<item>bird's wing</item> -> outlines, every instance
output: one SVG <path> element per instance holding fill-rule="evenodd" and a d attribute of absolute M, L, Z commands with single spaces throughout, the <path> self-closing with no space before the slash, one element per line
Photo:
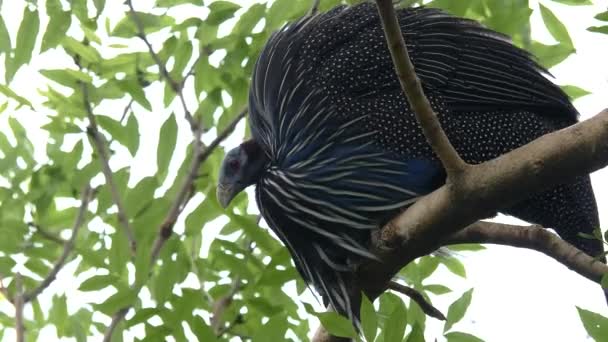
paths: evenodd
<path fill-rule="evenodd" d="M 419 7 L 398 10 L 399 20 L 412 61 L 424 87 L 430 92 L 441 97 L 451 111 L 468 113 L 477 111 L 527 109 L 534 113 L 545 114 L 574 122 L 578 115 L 565 93 L 548 79 L 548 72 L 534 60 L 530 54 L 512 44 L 508 37 L 485 28 L 475 21 L 454 17 L 438 9 Z M 373 3 L 364 3 L 356 6 L 338 8 L 325 15 L 326 19 L 313 29 L 302 48 L 302 59 L 312 66 L 318 81 L 329 93 L 335 90 L 337 94 L 359 99 L 376 97 L 388 91 L 395 91 L 399 88 L 377 10 Z"/>
<path fill-rule="evenodd" d="M 569 115 L 575 121 L 577 114 L 565 93 L 545 77 L 549 73 L 536 62 L 530 54 L 512 44 L 508 37 L 485 28 L 475 21 L 454 17 L 436 9 L 426 8 L 399 11 L 400 23 L 417 73 L 424 84 L 439 91 L 444 99 L 452 110 L 470 111 L 484 105 L 491 107 L 531 107 L 562 112 L 553 114 Z"/>

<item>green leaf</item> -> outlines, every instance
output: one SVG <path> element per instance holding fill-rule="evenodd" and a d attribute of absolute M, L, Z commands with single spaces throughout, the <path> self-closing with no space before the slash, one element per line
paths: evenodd
<path fill-rule="evenodd" d="M 123 274 L 126 270 L 126 264 L 128 263 L 130 256 L 130 248 L 128 240 L 124 231 L 120 225 L 116 221 L 115 226 L 117 230 L 112 236 L 112 245 L 110 251 L 109 259 L 110 263 L 110 271 L 115 274 Z"/>
<path fill-rule="evenodd" d="M 484 342 L 483 340 L 473 335 L 465 333 L 459 332 L 450 332 L 450 333 L 443 335 L 447 338 L 447 342 Z"/>
<path fill-rule="evenodd" d="M 127 322 L 126 326 L 127 328 L 131 327 L 140 323 L 145 323 L 148 319 L 161 312 L 161 309 L 157 308 L 144 308 L 136 311 L 135 315 L 130 319 Z"/>
<path fill-rule="evenodd" d="M 378 321 L 375 309 L 372 302 L 369 300 L 365 294 L 362 294 L 362 300 L 360 312 L 361 318 L 361 325 L 363 334 L 367 342 L 373 342 L 377 334 Z"/>
<path fill-rule="evenodd" d="M 170 26 L 174 25 L 175 21 L 170 15 L 158 15 L 136 11 L 135 14 L 142 25 L 145 34 L 149 34 Z M 113 36 L 125 38 L 133 38 L 138 32 L 137 28 L 132 17 L 133 13 L 129 12 L 115 27 L 111 34 Z"/>
<path fill-rule="evenodd" d="M 112 139 L 117 141 L 124 146 L 128 148 L 132 156 L 134 156 L 137 150 L 139 143 L 139 134 L 137 125 L 137 121 L 134 117 L 134 115 L 130 115 L 126 126 L 124 126 L 118 121 L 106 116 L 98 115 L 97 120 L 100 126 L 111 135 Z"/>
<path fill-rule="evenodd" d="M 531 52 L 535 55 L 543 66 L 548 69 L 558 64 L 564 60 L 570 55 L 574 52 L 574 49 L 563 44 L 547 45 L 540 43 L 536 41 L 532 41 L 530 48 Z"/>
<path fill-rule="evenodd" d="M 384 341 L 402 341 L 407 323 L 407 313 L 405 305 L 401 299 L 395 301 L 395 306 L 392 312 L 386 320 L 384 324 L 383 332 L 384 334 Z"/>
<path fill-rule="evenodd" d="M 592 5 L 593 4 L 591 0 L 554 0 L 552 1 L 556 2 L 572 6 L 588 5 Z"/>
<path fill-rule="evenodd" d="M 111 275 L 96 275 L 87 279 L 81 283 L 79 287 L 79 291 L 87 292 L 88 291 L 98 291 L 105 288 L 109 286 L 115 286 L 121 281 L 118 277 Z"/>
<path fill-rule="evenodd" d="M 177 138 L 177 123 L 175 118 L 175 114 L 171 114 L 163 124 L 160 130 L 159 141 L 157 152 L 157 176 L 160 183 L 162 183 L 167 175 L 170 162 L 172 158 Z"/>
<path fill-rule="evenodd" d="M 440 295 L 444 294 L 449 293 L 453 290 L 443 285 L 439 284 L 432 284 L 428 285 L 425 285 L 423 290 L 431 292 L 436 295 Z"/>
<path fill-rule="evenodd" d="M 220 216 L 223 212 L 222 208 L 220 207 L 215 199 L 210 199 L 210 196 L 207 196 L 195 210 L 190 213 L 186 219 L 185 223 L 186 229 L 186 236 L 193 236 L 199 234 L 203 228 L 205 224 Z"/>
<path fill-rule="evenodd" d="M 342 316 L 335 312 L 324 312 L 320 313 L 316 313 L 316 315 L 319 319 L 324 328 L 332 335 L 340 337 L 344 337 L 355 338 L 357 334 L 350 320 L 343 316 Z"/>
<path fill-rule="evenodd" d="M 192 317 L 192 318 L 189 324 L 193 332 L 197 336 L 198 341 L 213 342 L 219 340 L 213 331 L 200 316 L 196 315 Z"/>
<path fill-rule="evenodd" d="M 588 334 L 592 337 L 597 341 L 604 341 L 608 333 L 608 318 L 594 312 L 583 309 L 577 307 L 578 312 L 581 320 Z"/>
<path fill-rule="evenodd" d="M 482 245 L 480 244 L 471 243 L 469 244 L 461 244 L 448 246 L 449 250 L 456 251 L 479 251 L 487 249 Z"/>
<path fill-rule="evenodd" d="M 412 326 L 412 330 L 407 337 L 406 342 L 425 342 L 424 335 L 424 331 L 420 326 L 420 324 L 416 323 Z"/>
<path fill-rule="evenodd" d="M 67 87 L 74 88 L 78 87 L 80 82 L 91 83 L 93 79 L 89 75 L 83 72 L 78 70 L 64 69 L 48 69 L 46 70 L 40 70 L 40 73 L 47 78 L 58 83 Z"/>
<path fill-rule="evenodd" d="M 600 13 L 595 16 L 594 18 L 601 21 L 608 21 L 608 11 L 606 11 L 601 13 Z"/>
<path fill-rule="evenodd" d="M 597 26 L 589 27 L 587 30 L 591 32 L 601 33 L 604 34 L 608 34 L 608 25 L 603 25 L 605 26 Z"/>
<path fill-rule="evenodd" d="M 469 289 L 471 290 L 466 291 L 462 296 L 450 305 L 446 319 L 446 323 L 444 327 L 444 332 L 448 331 L 453 325 L 461 320 L 464 316 L 470 304 L 472 297 L 473 289 Z"/>
<path fill-rule="evenodd" d="M 98 51 L 93 48 L 92 46 L 84 44 L 78 41 L 73 38 L 65 35 L 61 41 L 61 44 L 67 52 L 74 56 L 78 56 L 82 62 L 85 62 L 91 64 L 95 64 L 100 62 L 102 58 Z"/>
<path fill-rule="evenodd" d="M 133 113 L 131 113 L 127 121 L 126 131 L 127 135 L 127 139 L 125 142 L 125 144 L 132 156 L 135 156 L 137 151 L 139 147 L 139 141 L 140 135 L 139 130 L 138 121 Z"/>
<path fill-rule="evenodd" d="M 448 270 L 457 275 L 463 278 L 466 278 L 466 270 L 464 266 L 461 261 L 454 257 L 444 257 L 439 261 L 446 266 Z"/>
<path fill-rule="evenodd" d="M 540 3 L 541 14 L 544 22 L 548 30 L 555 39 L 562 44 L 564 44 L 568 47 L 573 48 L 573 43 L 567 29 L 563 23 L 558 19 L 552 11 Z"/>
<path fill-rule="evenodd" d="M 4 53 L 9 53 L 11 50 L 11 45 L 10 36 L 7 29 L 3 18 L 0 15 L 0 56 Z"/>
<path fill-rule="evenodd" d="M 601 285 L 603 289 L 608 289 L 608 273 L 606 273 L 602 275 L 601 281 Z"/>
<path fill-rule="evenodd" d="M 236 11 L 242 7 L 240 5 L 227 1 L 215 1 L 208 6 L 210 12 L 205 21 L 208 25 L 218 25 L 225 21 L 233 16 Z"/>
<path fill-rule="evenodd" d="M 282 315 L 271 317 L 268 322 L 261 326 L 253 335 L 251 341 L 285 341 L 285 335 L 288 325 L 287 317 Z"/>
<path fill-rule="evenodd" d="M 144 91 L 142 87 L 139 82 L 133 79 L 125 80 L 117 82 L 120 89 L 130 94 L 135 101 L 143 107 L 149 111 L 152 111 L 152 107 L 150 103 L 147 99 Z"/>
<path fill-rule="evenodd" d="M 58 45 L 66 34 L 71 24 L 71 13 L 68 11 L 62 11 L 62 6 L 59 0 L 46 0 L 46 11 L 49 17 L 49 21 L 42 39 L 41 52 L 43 52 Z"/>
<path fill-rule="evenodd" d="M 592 93 L 588 91 L 579 87 L 571 85 L 563 85 L 565 86 L 560 86 L 563 91 L 573 100 L 575 100 L 581 97 L 591 94 Z"/>
<path fill-rule="evenodd" d="M 50 267 L 40 259 L 34 258 L 30 258 L 25 264 L 26 267 L 31 271 L 44 278 L 49 271 Z"/>
<path fill-rule="evenodd" d="M 101 14 L 105 6 L 106 0 L 93 0 L 93 3 L 97 11 L 96 16 L 97 17 L 99 17 Z"/>
<path fill-rule="evenodd" d="M 37 325 L 43 325 L 46 319 L 45 316 L 38 299 L 34 299 L 32 302 L 32 307 L 33 311 L 34 319 Z"/>
<path fill-rule="evenodd" d="M 37 10 L 30 10 L 28 5 L 24 8 L 23 18 L 18 30 L 16 44 L 14 54 L 14 58 L 6 59 L 7 64 L 6 71 L 6 80 L 9 84 L 15 74 L 21 66 L 28 63 L 31 59 L 39 29 L 40 21 Z"/>
<path fill-rule="evenodd" d="M 251 35 L 251 33 L 258 22 L 263 19 L 266 12 L 266 4 L 255 4 L 248 9 L 239 19 L 237 23 L 231 32 L 240 35 Z"/>
<path fill-rule="evenodd" d="M 131 305 L 137 297 L 137 293 L 132 289 L 124 289 L 126 290 L 119 291 L 114 294 L 107 299 L 101 304 L 94 305 L 95 309 L 107 315 L 111 316 L 119 310 L 126 307 Z"/>
<path fill-rule="evenodd" d="M 142 179 L 133 189 L 129 189 L 125 201 L 125 209 L 132 217 L 136 217 L 140 211 L 147 207 L 150 202 L 154 199 L 154 193 L 159 185 L 157 178 L 153 176 L 149 176 Z"/>
<path fill-rule="evenodd" d="M 55 295 L 52 299 L 52 305 L 50 310 L 48 314 L 49 321 L 51 321 L 56 327 L 58 331 L 58 336 L 63 331 L 63 327 L 68 317 L 68 313 L 66 299 L 65 295 L 59 296 Z"/>
<path fill-rule="evenodd" d="M 4 94 L 7 97 L 17 101 L 20 105 L 21 106 L 25 105 L 31 108 L 33 108 L 31 103 L 25 98 L 16 94 L 13 90 L 8 87 L 4 85 L 0 84 L 0 93 Z"/>

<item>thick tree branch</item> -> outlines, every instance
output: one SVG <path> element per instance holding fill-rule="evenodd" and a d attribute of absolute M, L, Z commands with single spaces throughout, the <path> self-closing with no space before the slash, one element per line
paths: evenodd
<path fill-rule="evenodd" d="M 357 272 L 357 285 L 371 298 L 375 298 L 387 289 L 392 278 L 401 268 L 417 258 L 428 254 L 448 241 L 493 241 L 540 250 L 597 282 L 606 271 L 606 266 L 592 261 L 574 248 L 569 248 L 557 237 L 540 233 L 540 229 L 529 229 L 524 232 L 503 232 L 498 229 L 484 230 L 476 225 L 463 229 L 481 219 L 494 216 L 499 209 L 508 207 L 539 192 L 596 170 L 608 164 L 608 110 L 603 111 L 592 119 L 544 136 L 505 155 L 479 165 L 468 165 L 462 162 L 447 139 L 425 98 L 410 61 L 391 2 L 384 0 L 377 0 L 378 6 L 393 59 L 401 84 L 430 144 L 443 163 L 449 175 L 456 172 L 457 176 L 435 191 L 421 198 L 382 229 L 372 249 L 382 261 L 370 261 L 360 266 Z M 314 341 L 336 341 L 340 340 L 320 331 Z M 524 241 L 523 237 L 534 241 Z"/>
<path fill-rule="evenodd" d="M 446 317 L 428 301 L 424 297 L 421 293 L 416 290 L 412 288 L 394 281 L 390 281 L 388 285 L 388 289 L 401 293 L 407 296 L 419 305 L 419 306 L 426 315 L 433 317 L 437 319 L 445 321 Z"/>
<path fill-rule="evenodd" d="M 22 277 L 20 273 L 15 273 L 15 294 L 14 299 L 15 317 L 16 342 L 24 342 L 25 338 L 25 332 L 23 312 L 25 302 L 24 299 L 24 295 L 22 285 Z"/>
<path fill-rule="evenodd" d="M 549 231 L 540 226 L 520 226 L 504 224 L 482 221 L 478 221 L 448 237 L 441 243 L 445 245 L 465 243 L 485 243 L 505 245 L 516 247 L 532 249 L 545 254 L 553 258 L 567 267 L 585 277 L 595 282 L 600 283 L 603 274 L 608 273 L 608 266 L 602 262 L 586 254 Z"/>
<path fill-rule="evenodd" d="M 132 254 L 134 255 L 136 250 L 136 241 L 121 197 L 113 177 L 113 173 L 109 165 L 109 154 L 107 150 L 107 143 L 102 135 L 99 131 L 96 119 L 90 104 L 88 85 L 81 81 L 81 88 L 83 95 L 83 99 L 85 108 L 89 122 L 88 132 L 92 140 L 99 157 L 102 168 L 102 172 L 104 176 L 106 183 L 109 188 L 112 199 L 117 208 L 117 215 L 120 226 L 122 227 L 129 241 Z"/>
<path fill-rule="evenodd" d="M 443 240 L 467 226 L 481 219 L 494 216 L 498 209 L 508 207 L 537 193 L 579 176 L 592 172 L 608 164 L 608 109 L 593 118 L 570 127 L 546 135 L 526 145 L 493 160 L 472 167 L 459 178 L 458 193 L 448 188 L 452 185 L 447 184 L 428 195 L 424 196 L 384 227 L 380 235 L 380 241 L 374 249 L 382 260 L 380 264 L 372 262 L 362 265 L 358 273 L 359 282 L 368 295 L 373 298 L 383 292 L 394 274 L 405 265 L 418 257 L 428 254 L 441 245 Z"/>
<path fill-rule="evenodd" d="M 401 87 L 429 144 L 444 166 L 449 180 L 464 171 L 467 165 L 460 157 L 450 142 L 423 91 L 421 83 L 415 72 L 414 67 L 410 59 L 394 7 L 392 0 L 377 0 L 377 5 L 388 45 Z"/>
<path fill-rule="evenodd" d="M 81 200 L 81 205 L 71 231 L 71 236 L 69 240 L 65 242 L 62 254 L 55 263 L 52 269 L 42 282 L 35 289 L 30 292 L 23 294 L 22 298 L 25 303 L 32 301 L 50 285 L 55 279 L 60 270 L 63 268 L 67 259 L 74 247 L 78 232 L 84 222 L 89 203 L 92 193 L 92 189 L 88 183 L 82 191 Z"/>

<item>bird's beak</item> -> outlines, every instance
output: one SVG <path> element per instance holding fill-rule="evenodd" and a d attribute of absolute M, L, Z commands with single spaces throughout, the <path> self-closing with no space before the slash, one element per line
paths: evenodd
<path fill-rule="evenodd" d="M 216 194 L 218 201 L 222 208 L 227 208 L 231 201 L 236 195 L 238 191 L 235 191 L 236 187 L 232 185 L 228 184 L 218 184 L 216 192 Z"/>

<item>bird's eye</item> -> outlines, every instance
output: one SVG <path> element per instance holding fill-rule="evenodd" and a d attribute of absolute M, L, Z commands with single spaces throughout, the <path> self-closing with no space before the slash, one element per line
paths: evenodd
<path fill-rule="evenodd" d="M 240 162 L 238 160 L 234 159 L 230 161 L 229 164 L 228 164 L 231 169 L 231 170 L 235 171 L 239 169 L 240 165 Z"/>

